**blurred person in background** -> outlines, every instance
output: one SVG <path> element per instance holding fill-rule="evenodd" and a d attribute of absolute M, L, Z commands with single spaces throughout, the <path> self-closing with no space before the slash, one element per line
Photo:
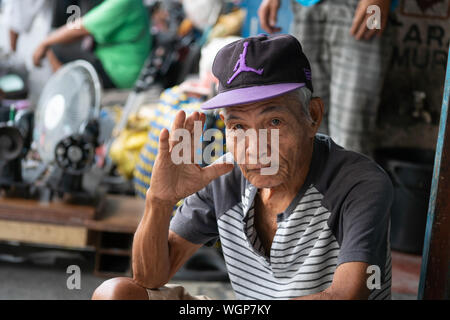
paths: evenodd
<path fill-rule="evenodd" d="M 33 62 L 36 66 L 40 65 L 42 59 L 46 56 L 54 72 L 64 64 L 75 60 L 82 59 L 91 63 L 97 71 L 102 82 L 104 88 L 131 88 L 137 79 L 151 48 L 150 21 L 147 11 L 141 0 L 105 0 L 82 17 L 68 22 L 50 34 L 35 50 L 33 56 Z M 88 36 L 92 36 L 95 46 L 80 46 L 79 41 Z M 76 46 L 70 45 L 79 42 Z"/>
<path fill-rule="evenodd" d="M 331 136 L 339 144 L 348 149 L 369 155 L 373 154 L 373 135 L 383 82 L 391 52 L 388 19 L 390 8 L 394 8 L 398 0 L 292 0 L 292 8 L 294 16 L 293 33 L 301 42 L 303 49 L 310 60 L 312 70 L 316 75 L 313 85 L 318 95 L 323 99 L 325 106 L 324 122 L 319 131 Z M 270 33 L 279 32 L 280 28 L 276 26 L 277 14 L 281 0 L 263 0 L 258 11 L 261 28 Z M 380 21 L 374 21 L 373 5 L 379 7 Z M 368 21 L 378 25 L 374 28 L 368 28 Z"/>
<path fill-rule="evenodd" d="M 41 0 L 20 0 L 22 1 L 6 0 L 4 4 L 6 23 L 6 27 L 8 28 L 10 49 L 14 52 L 17 50 L 17 45 L 20 34 L 29 32 L 34 20 L 38 13 L 49 8 L 46 6 L 49 5 L 51 1 Z"/>
<path fill-rule="evenodd" d="M 32 24 L 38 15 L 42 13 L 45 15 L 44 20 L 51 20 L 51 27 L 56 28 L 60 27 L 66 23 L 66 22 L 73 13 L 73 5 L 77 6 L 82 14 L 84 14 L 98 4 L 103 0 L 26 0 L 17 1 L 11 0 L 7 0 L 4 2 L 5 10 L 6 24 L 9 34 L 10 49 L 14 52 L 17 50 L 17 44 L 20 35 L 30 32 Z"/>

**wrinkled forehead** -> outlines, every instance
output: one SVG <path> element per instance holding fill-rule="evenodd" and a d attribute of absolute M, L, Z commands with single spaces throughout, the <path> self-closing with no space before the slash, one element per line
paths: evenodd
<path fill-rule="evenodd" d="M 281 96 L 266 100 L 248 104 L 242 105 L 233 106 L 221 109 L 220 113 L 224 116 L 225 121 L 230 120 L 236 117 L 241 117 L 245 115 L 247 117 L 252 116 L 256 116 L 268 114 L 274 115 L 279 114 L 295 115 L 297 113 L 295 111 L 298 107 L 297 103 L 292 99 L 286 94 Z"/>

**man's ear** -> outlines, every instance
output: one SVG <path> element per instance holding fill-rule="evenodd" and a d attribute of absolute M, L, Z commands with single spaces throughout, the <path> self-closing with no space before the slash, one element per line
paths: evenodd
<path fill-rule="evenodd" d="M 314 134 L 316 133 L 321 123 L 323 117 L 324 111 L 324 105 L 322 100 L 318 97 L 312 97 L 310 101 L 310 114 L 312 121 L 312 125 L 314 129 Z"/>

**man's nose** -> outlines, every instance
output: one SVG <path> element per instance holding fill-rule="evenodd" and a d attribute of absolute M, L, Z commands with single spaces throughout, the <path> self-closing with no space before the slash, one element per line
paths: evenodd
<path fill-rule="evenodd" d="M 266 158 L 270 152 L 270 145 L 267 140 L 262 137 L 258 136 L 255 138 L 248 137 L 246 140 L 246 160 L 248 164 L 260 164 L 261 160 Z"/>
<path fill-rule="evenodd" d="M 259 141 L 258 138 L 254 138 L 248 137 L 246 143 L 246 162 L 249 164 L 257 164 L 258 160 L 258 145 Z"/>

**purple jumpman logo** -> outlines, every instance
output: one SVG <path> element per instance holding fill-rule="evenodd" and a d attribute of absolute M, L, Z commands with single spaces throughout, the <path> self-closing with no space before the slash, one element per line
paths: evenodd
<path fill-rule="evenodd" d="M 244 42 L 244 48 L 243 52 L 239 55 L 239 58 L 233 70 L 235 73 L 231 76 L 227 82 L 227 84 L 229 84 L 234 80 L 236 76 L 242 72 L 253 72 L 259 74 L 257 75 L 261 75 L 263 71 L 263 68 L 257 70 L 253 68 L 247 66 L 245 60 L 247 52 L 247 48 L 249 44 L 248 42 Z"/>

